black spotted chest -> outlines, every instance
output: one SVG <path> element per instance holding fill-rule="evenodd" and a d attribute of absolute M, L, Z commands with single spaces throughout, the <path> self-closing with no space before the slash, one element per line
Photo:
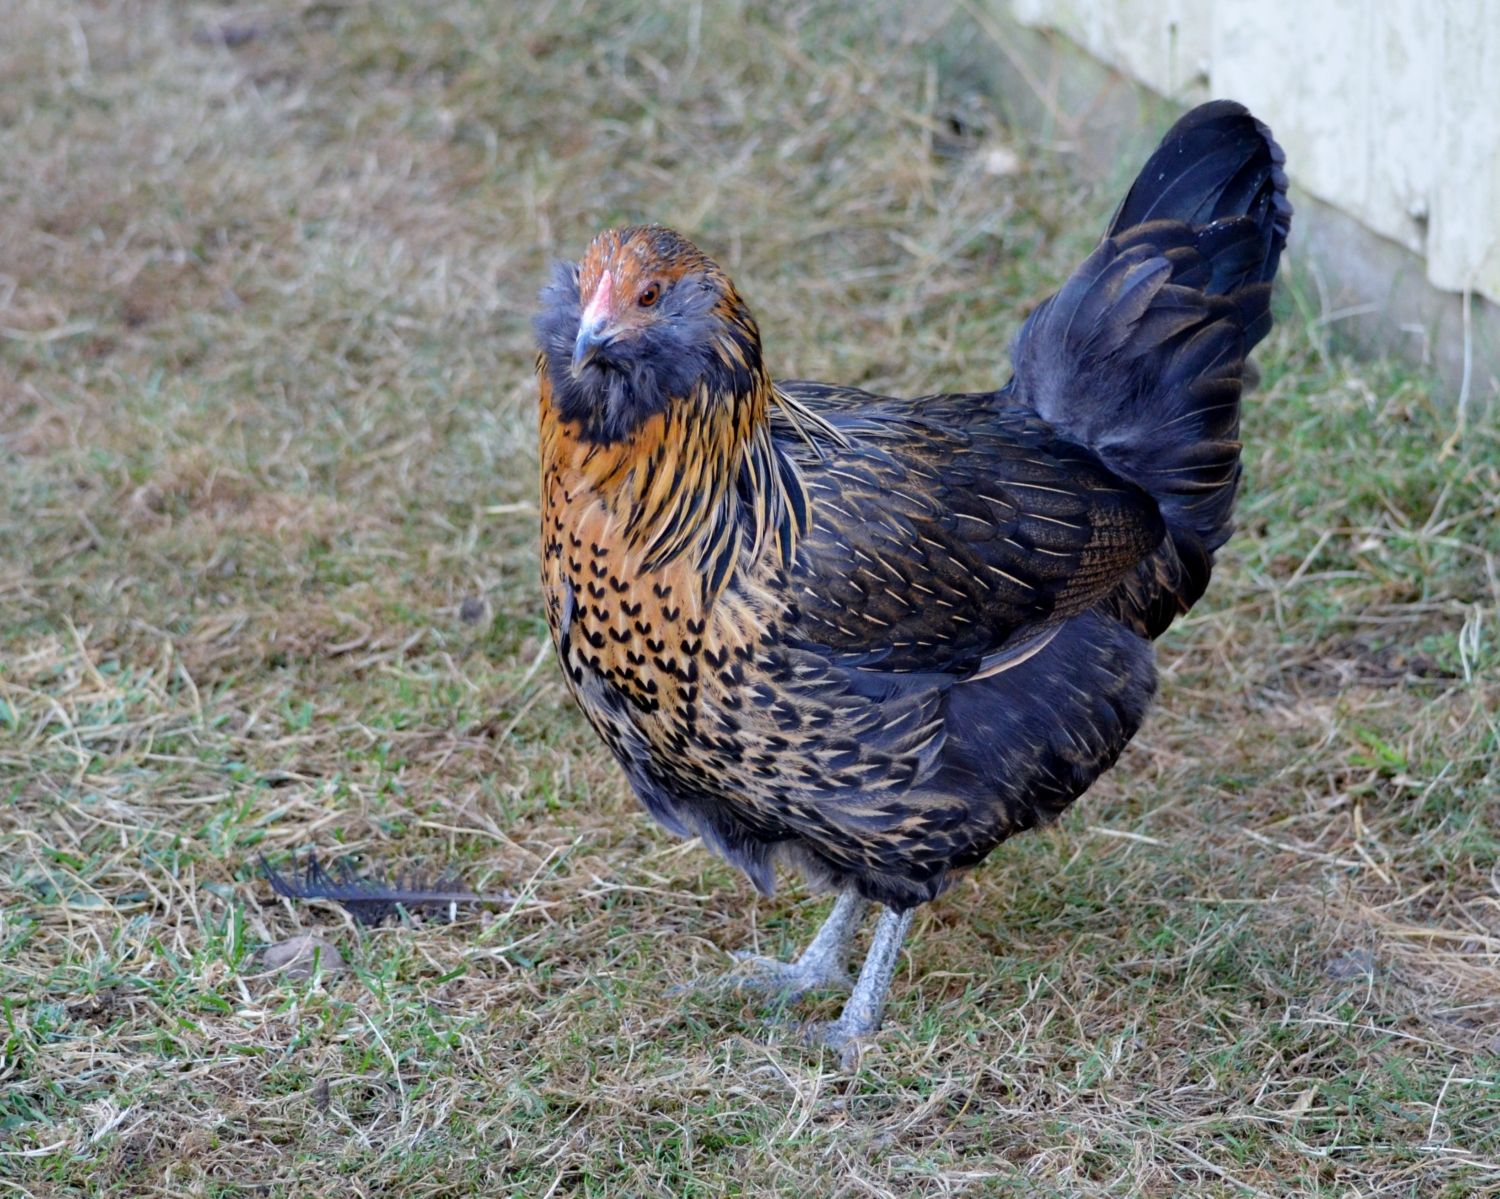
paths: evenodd
<path fill-rule="evenodd" d="M 563 534 L 557 601 L 549 594 L 549 613 L 555 609 L 554 635 L 569 687 L 593 726 L 632 775 L 645 774 L 655 787 L 678 797 L 707 797 L 737 805 L 750 778 L 772 775 L 789 742 L 778 736 L 767 740 L 756 733 L 771 695 L 746 675 L 754 656 L 748 647 L 705 644 L 706 623 L 683 614 L 678 596 L 694 580 L 656 578 L 631 585 L 610 567 L 618 558 L 605 547 L 576 546 Z"/>
<path fill-rule="evenodd" d="M 620 551 L 576 534 L 558 517 L 544 544 L 544 567 L 547 578 L 549 624 L 571 689 L 590 716 L 627 720 L 647 731 L 655 724 L 670 724 L 690 735 L 699 718 L 704 622 L 684 617 L 676 583 L 656 579 L 633 578 Z"/>

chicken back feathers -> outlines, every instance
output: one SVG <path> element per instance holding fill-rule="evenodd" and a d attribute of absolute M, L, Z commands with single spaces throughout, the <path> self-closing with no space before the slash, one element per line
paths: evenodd
<path fill-rule="evenodd" d="M 1241 106 L 1221 101 L 1194 110 L 1164 137 L 1095 250 L 1059 292 L 1034 310 L 1011 347 L 1016 376 L 1000 391 L 897 400 L 824 384 L 770 381 L 754 320 L 726 274 L 677 233 L 654 226 L 602 233 L 578 266 L 561 267 L 538 316 L 542 489 L 542 562 L 548 621 L 570 689 L 653 815 L 679 835 L 699 835 L 769 892 L 777 859 L 901 910 L 931 898 L 1011 834 L 1056 816 L 1114 762 L 1143 719 L 1155 682 L 1150 641 L 1203 593 L 1216 549 L 1227 537 L 1239 472 L 1238 407 L 1246 354 L 1269 328 L 1268 290 L 1291 222 L 1280 149 Z"/>

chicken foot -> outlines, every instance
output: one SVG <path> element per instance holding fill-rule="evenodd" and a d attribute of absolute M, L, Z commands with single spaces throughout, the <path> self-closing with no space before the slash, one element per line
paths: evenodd
<path fill-rule="evenodd" d="M 851 983 L 846 967 L 850 945 L 870 904 L 852 890 L 841 892 L 825 922 L 800 956 L 791 964 L 742 950 L 732 954 L 742 966 L 728 980 L 738 987 L 776 993 L 785 1002 L 794 1002 L 810 991 L 826 989 L 848 990 Z"/>

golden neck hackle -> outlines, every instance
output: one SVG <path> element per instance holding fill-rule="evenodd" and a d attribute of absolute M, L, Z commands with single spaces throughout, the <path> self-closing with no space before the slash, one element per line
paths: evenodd
<path fill-rule="evenodd" d="M 787 561 L 804 520 L 792 518 L 787 492 L 790 473 L 771 437 L 768 411 L 774 395 L 769 379 L 760 371 L 745 392 L 712 394 L 704 383 L 689 397 L 676 399 L 618 443 L 587 442 L 576 422 L 562 422 L 551 410 L 543 373 L 542 467 L 554 471 L 575 500 L 588 496 L 609 510 L 613 532 L 647 573 L 685 556 L 703 575 L 705 601 L 726 587 L 736 569 L 758 561 L 774 531 Z"/>

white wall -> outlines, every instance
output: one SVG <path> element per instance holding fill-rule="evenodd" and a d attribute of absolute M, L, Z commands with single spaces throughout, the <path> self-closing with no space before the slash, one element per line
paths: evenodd
<path fill-rule="evenodd" d="M 1057 29 L 1107 63 L 1163 94 L 1188 103 L 1217 95 L 1240 100 L 1267 121 L 1288 153 L 1291 177 L 1299 186 L 1359 220 L 1368 228 L 1424 256 L 1429 281 L 1448 291 L 1474 290 L 1500 303 L 1500 0 L 1210 0 L 1010 0 L 1015 16 L 1025 25 Z"/>

